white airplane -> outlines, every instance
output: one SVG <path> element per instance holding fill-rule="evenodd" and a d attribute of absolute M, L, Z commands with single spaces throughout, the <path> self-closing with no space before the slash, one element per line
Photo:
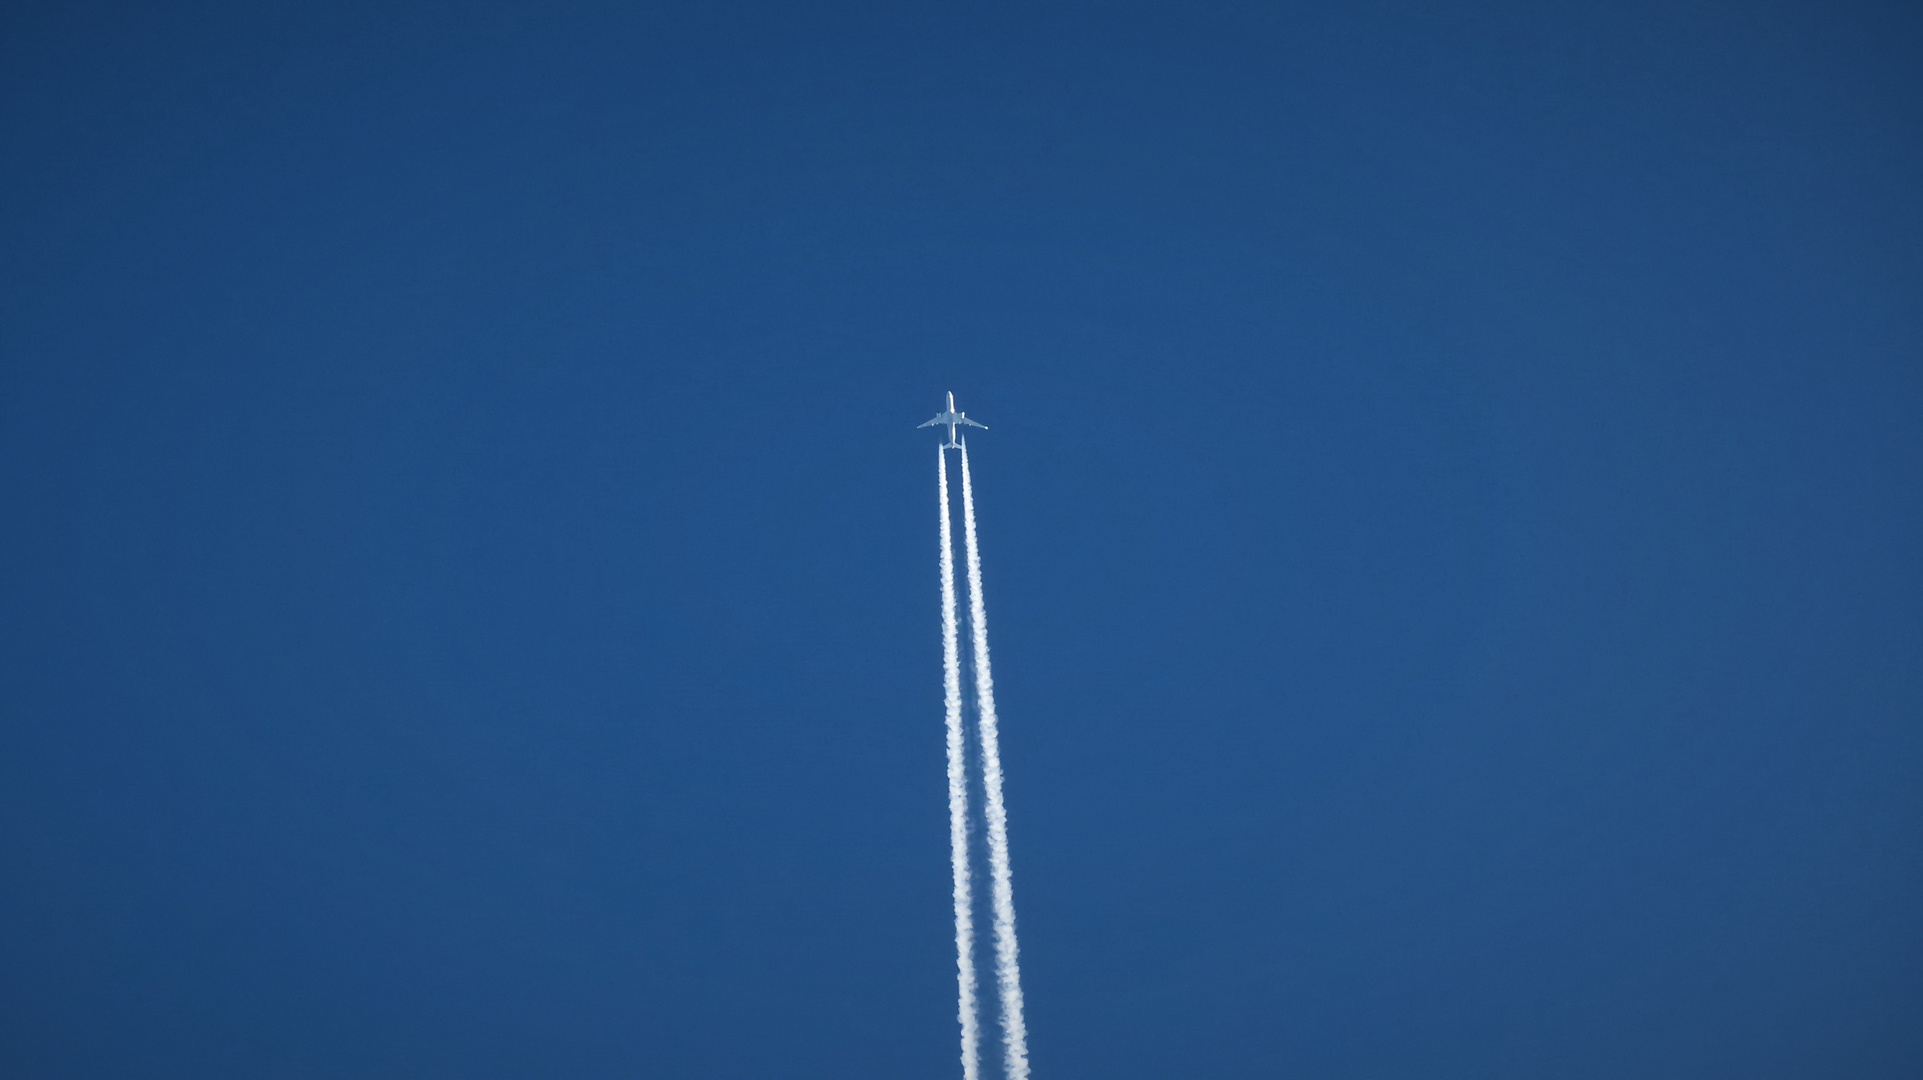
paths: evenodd
<path fill-rule="evenodd" d="M 965 414 L 955 410 L 953 392 L 948 392 L 947 397 L 947 409 L 929 421 L 917 427 L 922 428 L 941 425 L 948 426 L 950 430 L 948 443 L 943 444 L 942 449 L 961 448 L 955 436 L 956 425 L 963 425 L 986 429 L 985 425 L 966 418 Z"/>

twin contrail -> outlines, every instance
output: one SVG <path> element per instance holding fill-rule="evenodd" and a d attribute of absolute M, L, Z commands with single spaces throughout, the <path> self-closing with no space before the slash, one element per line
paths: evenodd
<path fill-rule="evenodd" d="M 981 751 L 987 842 L 990 866 L 993 931 L 1006 1080 L 1028 1080 L 1029 1067 L 1020 980 L 1007 821 L 982 582 L 980 555 L 968 454 L 964 444 L 957 447 L 961 453 L 963 524 L 979 739 Z M 959 980 L 964 1080 L 976 1080 L 979 1068 L 979 1020 L 973 955 L 972 882 L 967 843 L 967 803 L 953 559 L 946 460 L 943 455 L 939 468 L 941 507 L 941 560 L 951 845 Z"/>

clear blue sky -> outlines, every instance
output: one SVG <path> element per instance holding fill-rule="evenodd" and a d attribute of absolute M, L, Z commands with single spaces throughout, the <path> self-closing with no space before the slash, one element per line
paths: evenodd
<path fill-rule="evenodd" d="M 914 430 L 948 391 L 993 429 L 975 440 L 1036 1078 L 1907 1079 L 1923 1073 L 1923 23 L 1913 5 L 1732 3 L 122 5 L 18 2 L 0 23 L 0 1074 L 27 1078 L 939 1078 L 955 1076 L 931 432 Z"/>

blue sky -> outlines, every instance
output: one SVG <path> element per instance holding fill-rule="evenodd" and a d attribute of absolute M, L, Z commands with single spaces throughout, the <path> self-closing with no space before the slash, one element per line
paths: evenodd
<path fill-rule="evenodd" d="M 931 433 L 912 430 L 949 392 L 993 429 L 973 439 L 1037 1077 L 1913 1077 L 1923 1065 L 1923 680 L 1922 25 L 1900 4 L 666 5 L 14 5 L 0 24 L 0 488 L 9 510 L 0 598 L 0 1072 L 45 1077 L 955 1076 Z"/>

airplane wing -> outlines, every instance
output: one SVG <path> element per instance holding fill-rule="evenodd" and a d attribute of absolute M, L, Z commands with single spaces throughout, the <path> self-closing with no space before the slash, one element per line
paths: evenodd
<path fill-rule="evenodd" d="M 987 426 L 961 416 L 957 422 L 963 425 L 976 427 L 986 430 Z"/>
<path fill-rule="evenodd" d="M 919 428 L 923 428 L 931 426 L 937 426 L 945 423 L 938 416 L 937 418 L 916 426 Z"/>

